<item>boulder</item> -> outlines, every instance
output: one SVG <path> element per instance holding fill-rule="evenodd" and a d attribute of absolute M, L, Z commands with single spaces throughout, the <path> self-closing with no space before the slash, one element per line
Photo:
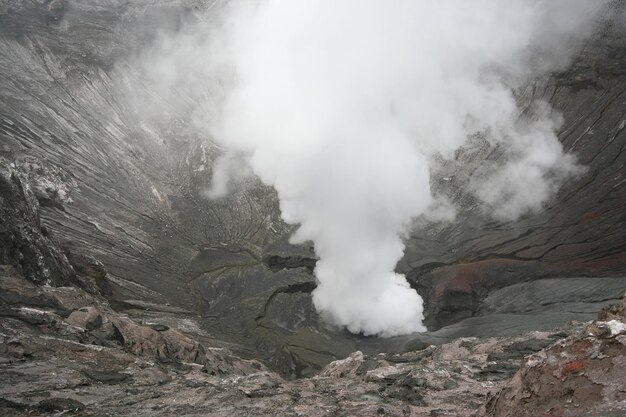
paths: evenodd
<path fill-rule="evenodd" d="M 331 377 L 338 378 L 350 375 L 355 375 L 365 360 L 363 353 L 360 351 L 356 351 L 346 358 L 341 360 L 334 361 L 332 362 L 322 369 L 318 375 L 320 377 Z"/>
<path fill-rule="evenodd" d="M 237 385 L 237 389 L 243 393 L 247 397 L 256 398 L 275 395 L 277 392 L 277 388 L 284 382 L 280 376 L 272 372 L 260 372 L 248 376 L 240 381 Z"/>
<path fill-rule="evenodd" d="M 79 287 L 90 293 L 94 294 L 111 295 L 112 291 L 111 286 L 107 278 L 107 272 L 103 264 L 98 260 L 91 256 L 67 251 L 66 254 L 69 261 L 76 273 L 74 281 Z"/>
<path fill-rule="evenodd" d="M 159 331 L 147 326 L 140 325 L 127 317 L 116 315 L 111 315 L 110 321 L 121 337 L 123 344 L 131 353 L 155 357 L 165 361 L 171 360 L 201 364 L 204 364 L 206 360 L 206 352 L 202 345 L 186 336 L 180 331 L 170 328 L 163 331 Z"/>
<path fill-rule="evenodd" d="M 159 333 L 163 338 L 165 340 L 168 356 L 184 362 L 189 362 L 203 364 L 205 359 L 206 354 L 203 346 L 183 334 L 180 331 L 170 328 Z"/>
<path fill-rule="evenodd" d="M 103 318 L 101 312 L 95 307 L 91 306 L 81 308 L 72 312 L 66 320 L 66 322 L 74 326 L 80 327 L 88 330 L 92 330 L 101 326 L 103 322 Z"/>
<path fill-rule="evenodd" d="M 158 331 L 152 329 L 138 324 L 126 317 L 120 316 L 111 318 L 111 321 L 121 336 L 124 345 L 131 353 L 151 356 L 161 358 L 167 358 L 168 354 L 167 345 L 165 340 Z"/>
<path fill-rule="evenodd" d="M 71 281 L 74 275 L 74 271 L 65 256 L 49 237 L 48 231 L 42 227 L 40 217 L 39 204 L 25 176 L 16 169 L 14 165 L 4 158 L 0 157 L 0 264 L 11 265 L 22 275 L 34 283 L 41 284 L 63 285 Z"/>

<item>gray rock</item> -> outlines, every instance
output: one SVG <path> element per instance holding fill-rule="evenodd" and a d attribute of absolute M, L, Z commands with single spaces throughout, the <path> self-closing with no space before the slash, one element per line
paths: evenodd
<path fill-rule="evenodd" d="M 93 307 L 84 307 L 77 310 L 73 311 L 70 315 L 65 321 L 74 326 L 81 327 L 87 330 L 92 330 L 101 326 L 103 322 L 102 316 L 100 312 L 97 308 Z"/>
<path fill-rule="evenodd" d="M 56 397 L 54 398 L 47 399 L 39 402 L 38 407 L 41 410 L 45 412 L 72 411 L 80 411 L 85 409 L 85 405 L 79 401 L 69 398 L 62 398 Z"/>

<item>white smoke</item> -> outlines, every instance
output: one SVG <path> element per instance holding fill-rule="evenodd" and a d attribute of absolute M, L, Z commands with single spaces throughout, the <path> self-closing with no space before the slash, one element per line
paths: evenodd
<path fill-rule="evenodd" d="M 315 272 L 319 285 L 312 295 L 317 310 L 336 324 L 367 335 L 391 336 L 426 330 L 422 324 L 422 299 L 394 269 L 404 250 L 403 236 L 412 220 L 421 214 L 434 218 L 433 207 L 444 207 L 441 217 L 449 216 L 449 206 L 432 198 L 430 186 L 430 169 L 433 158 L 452 158 L 456 149 L 466 144 L 468 135 L 479 134 L 504 149 L 507 160 L 485 166 L 469 186 L 498 218 L 509 219 L 542 207 L 554 194 L 562 180 L 578 170 L 574 156 L 565 155 L 555 133 L 559 118 L 541 110 L 522 120 L 513 90 L 549 71 L 562 68 L 590 29 L 605 1 L 575 0 L 394 0 L 323 1 L 315 0 L 271 0 L 229 4 L 222 26 L 198 24 L 167 43 L 172 55 L 161 54 L 154 68 L 166 68 L 167 85 L 184 86 L 194 93 L 196 122 L 229 152 L 245 155 L 255 174 L 278 191 L 284 221 L 299 226 L 292 242 L 313 241 L 319 260 Z M 228 168 L 221 165 L 212 188 L 214 197 L 225 194 Z M 206 99 L 198 91 L 211 92 Z"/>
<path fill-rule="evenodd" d="M 212 177 L 209 189 L 204 193 L 206 198 L 215 199 L 225 197 L 233 187 L 252 174 L 248 165 L 245 160 L 239 155 L 229 153 L 225 153 L 216 159 L 213 165 Z"/>
<path fill-rule="evenodd" d="M 493 217 L 503 220 L 513 220 L 528 212 L 540 210 L 546 202 L 550 200 L 557 191 L 561 183 L 568 177 L 582 173 L 583 167 L 577 165 L 575 156 L 568 154 L 564 154 L 562 146 L 553 132 L 561 125 L 561 117 L 550 113 L 545 105 L 540 105 L 535 110 L 539 119 L 532 122 L 518 123 L 515 129 L 500 133 L 500 138 L 505 138 L 505 157 L 503 161 L 484 161 L 482 167 L 472 176 L 469 186 L 479 199 L 485 203 L 485 208 Z"/>

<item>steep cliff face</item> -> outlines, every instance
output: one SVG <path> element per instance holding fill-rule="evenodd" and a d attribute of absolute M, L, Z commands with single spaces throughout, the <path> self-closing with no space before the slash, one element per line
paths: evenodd
<path fill-rule="evenodd" d="M 226 199 L 213 203 L 200 196 L 210 181 L 212 162 L 219 152 L 206 138 L 197 136 L 184 114 L 176 113 L 150 89 L 145 95 L 163 111 L 154 118 L 144 118 L 141 109 L 147 104 L 129 101 L 127 85 L 135 89 L 147 89 L 140 76 L 134 77 L 131 61 L 139 50 L 153 41 L 158 31 L 175 31 L 183 19 L 193 19 L 194 9 L 212 6 L 208 2 L 189 3 L 169 2 L 74 2 L 70 1 L 20 2 L 0 2 L 0 64 L 1 90 L 0 153 L 35 191 L 41 207 L 41 223 L 68 252 L 96 257 L 107 267 L 114 305 L 139 311 L 169 304 L 181 307 L 212 331 L 239 342 L 256 343 L 257 317 L 262 315 L 266 303 L 276 291 L 302 281 L 313 282 L 312 275 L 293 269 L 290 273 L 266 266 L 264 247 L 287 231 L 280 218 L 274 193 L 251 180 Z"/>
<path fill-rule="evenodd" d="M 67 252 L 96 257 L 107 268 L 111 305 L 141 319 L 163 313 L 194 322 L 205 331 L 261 355 L 282 372 L 303 375 L 357 349 L 397 349 L 461 335 L 514 332 L 588 317 L 626 290 L 624 157 L 626 100 L 626 41 L 621 27 L 605 25 L 585 47 L 570 70 L 537 83 L 518 93 L 521 104 L 542 97 L 563 113 L 565 119 L 560 137 L 567 150 L 576 154 L 587 169 L 584 174 L 566 184 L 544 212 L 506 223 L 487 220 L 470 196 L 461 191 L 467 168 L 489 154 L 489 149 L 460 152 L 456 161 L 441 165 L 434 174 L 434 189 L 451 197 L 461 210 L 455 223 L 418 226 L 407 242 L 406 256 L 398 267 L 426 300 L 428 325 L 439 331 L 412 338 L 374 340 L 327 327 L 315 313 L 311 303 L 315 257 L 313 249 L 286 244 L 290 230 L 280 219 L 275 193 L 251 178 L 225 199 L 212 202 L 202 197 L 220 149 L 195 132 L 181 106 L 168 106 L 133 67 L 133 56 L 163 31 L 176 31 L 185 20 L 197 18 L 197 11 L 213 8 L 214 2 L 144 1 L 0 1 L 0 153 L 6 164 L 28 182 L 41 207 L 41 225 Z M 140 109 L 149 103 L 128 100 L 129 88 L 142 90 L 161 112 L 148 118 Z M 65 282 L 62 259 L 52 283 Z M 623 1 L 614 2 L 615 13 L 623 13 Z M 182 92 L 174 98 L 183 102 L 189 98 Z M 561 294 L 556 304 L 549 296 Z M 518 303 L 509 303 L 513 293 Z"/>
<path fill-rule="evenodd" d="M 458 153 L 458 167 L 455 162 L 443 165 L 437 175 L 448 180 L 441 185 L 447 193 L 452 195 L 463 210 L 456 224 L 422 230 L 411 238 L 402 269 L 410 275 L 415 285 L 428 299 L 429 312 L 428 323 L 432 326 L 445 325 L 462 318 L 485 312 L 486 307 L 480 303 L 488 293 L 494 296 L 503 288 L 534 280 L 550 278 L 623 276 L 626 260 L 624 223 L 625 219 L 626 190 L 624 186 L 626 89 L 626 44 L 623 25 L 624 2 L 615 2 L 613 11 L 622 17 L 614 23 L 603 26 L 585 46 L 567 71 L 531 85 L 519 93 L 519 102 L 523 104 L 541 98 L 564 115 L 564 122 L 558 135 L 566 150 L 577 156 L 586 169 L 583 175 L 565 184 L 556 197 L 541 213 L 527 216 L 518 221 L 505 223 L 489 221 L 476 215 L 481 211 L 461 190 L 463 167 L 472 166 L 477 156 L 489 158 L 488 152 Z M 571 287 L 569 281 L 563 281 L 563 288 Z"/>
<path fill-rule="evenodd" d="M 29 186 L 28 180 L 15 171 L 7 160 L 0 159 L 0 215 L 0 264 L 13 266 L 17 271 L 36 283 L 59 285 L 68 284 L 75 275 L 74 271 L 66 257 L 47 236 L 48 232 L 46 228 L 42 228 L 40 219 L 39 204 L 35 194 Z"/>

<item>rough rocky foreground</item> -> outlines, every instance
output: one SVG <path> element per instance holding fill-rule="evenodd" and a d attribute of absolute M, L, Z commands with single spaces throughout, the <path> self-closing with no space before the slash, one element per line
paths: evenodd
<path fill-rule="evenodd" d="M 29 415 L 134 416 L 402 416 L 454 417 L 625 416 L 626 409 L 626 300 L 602 311 L 597 322 L 575 323 L 562 329 L 546 332 L 530 332 L 516 337 L 462 338 L 437 346 L 432 345 L 398 354 L 365 355 L 358 350 L 343 360 L 333 361 L 314 377 L 292 380 L 283 378 L 256 360 L 243 360 L 224 347 L 199 343 L 178 330 L 156 321 L 140 323 L 114 311 L 103 299 L 74 286 L 39 286 L 21 277 L 14 267 L 4 266 L 0 270 L 0 415 L 13 416 Z"/>
<path fill-rule="evenodd" d="M 601 416 L 605 417 L 626 415 L 626 296 L 622 302 L 604 309 L 600 312 L 598 320 L 574 329 L 569 336 L 524 359 L 522 365 L 510 381 L 494 395 L 490 395 L 486 405 L 478 415 L 527 417 L 544 415 L 549 416 Z"/>

